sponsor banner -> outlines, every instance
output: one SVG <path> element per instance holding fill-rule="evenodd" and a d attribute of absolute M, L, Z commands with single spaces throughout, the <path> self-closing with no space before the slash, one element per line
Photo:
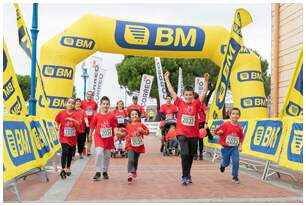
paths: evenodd
<path fill-rule="evenodd" d="M 155 57 L 154 59 L 155 61 L 156 73 L 157 81 L 159 96 L 160 105 L 166 103 L 167 90 L 166 87 L 165 81 L 163 76 L 163 72 L 161 62 L 159 57 Z"/>
<path fill-rule="evenodd" d="M 41 98 L 41 104 L 43 105 L 44 109 L 42 113 L 39 115 L 42 115 L 50 119 L 52 119 L 49 109 L 48 105 L 48 100 L 43 81 L 42 76 L 43 75 L 47 77 L 62 78 L 66 79 L 64 78 L 72 79 L 73 75 L 73 70 L 70 68 L 63 67 L 59 67 L 54 65 L 47 65 L 42 68 L 46 69 L 43 71 L 47 73 L 42 73 L 37 61 L 36 70 L 36 79 L 37 77 L 36 86 L 36 98 Z M 20 9 L 18 3 L 14 3 L 14 6 L 16 10 L 18 35 L 19 43 L 19 44 L 22 49 L 31 61 L 32 53 L 32 49 L 31 40 L 25 23 Z M 38 104 L 38 108 L 40 107 Z"/>
<path fill-rule="evenodd" d="M 293 74 L 286 98 L 285 102 L 282 108 L 281 115 L 280 114 L 281 117 L 290 116 L 294 117 L 295 116 L 303 116 L 303 49 L 301 49 L 297 63 L 296 67 Z"/>
<path fill-rule="evenodd" d="M 106 72 L 106 70 L 102 68 L 103 59 L 100 57 L 92 56 L 94 57 L 91 57 L 90 61 L 89 78 L 87 82 L 88 83 L 87 90 L 88 92 L 89 90 L 94 92 L 94 100 L 98 103 L 101 97 L 101 90 L 104 80 Z"/>
<path fill-rule="evenodd" d="M 13 67 L 12 62 L 7 49 L 5 41 L 3 41 L 3 103 L 7 112 L 11 114 L 20 115 L 24 116 L 28 114 L 27 107 L 22 93 Z"/>
<path fill-rule="evenodd" d="M 37 117 L 25 117 L 14 115 L 4 115 L 3 126 L 3 164 L 5 165 L 5 169 L 3 172 L 4 182 L 8 181 L 32 169 L 39 167 L 43 167 L 46 163 L 60 147 L 58 132 L 55 126 L 54 122 L 41 119 Z"/>
<path fill-rule="evenodd" d="M 195 85 L 194 89 L 195 87 L 194 91 L 199 95 L 201 94 L 202 90 L 203 90 L 206 83 L 204 78 L 202 77 L 196 77 L 195 80 Z"/>
<path fill-rule="evenodd" d="M 179 67 L 179 71 L 178 84 L 177 92 L 177 96 L 181 98 L 183 97 L 183 93 L 184 87 L 183 80 L 182 69 L 183 68 Z"/>
<path fill-rule="evenodd" d="M 222 114 L 223 108 L 225 104 L 225 99 L 227 88 L 229 84 L 231 72 L 233 66 L 243 44 L 243 40 L 241 32 L 241 29 L 251 23 L 252 19 L 250 15 L 246 10 L 242 9 L 237 9 L 234 18 L 231 31 L 230 33 L 229 42 L 227 46 L 226 51 L 223 62 L 220 66 L 221 67 L 218 78 L 216 86 L 214 98 L 210 108 L 209 119 L 222 119 Z"/>
<path fill-rule="evenodd" d="M 286 131 L 286 132 L 283 133 L 284 143 L 282 149 L 282 151 L 280 157 L 279 165 L 290 169 L 299 171 L 303 171 L 303 118 L 301 117 L 287 117 L 283 119 L 284 127 Z"/>
<path fill-rule="evenodd" d="M 145 107 L 148 99 L 150 95 L 151 88 L 153 81 L 153 76 L 145 74 L 143 74 L 142 77 L 141 83 L 140 92 L 138 100 L 138 104 L 144 107 Z"/>
<path fill-rule="evenodd" d="M 279 119 L 268 119 L 256 120 L 250 119 L 252 120 L 243 120 L 239 121 L 240 126 L 243 128 L 244 138 L 242 146 L 242 153 L 254 156 L 260 158 L 277 162 L 279 157 L 284 139 L 281 135 L 284 133 L 283 128 L 283 122 Z M 218 144 L 219 136 L 215 135 L 212 141 L 205 137 L 204 145 L 209 147 L 216 148 L 220 148 L 220 145 Z M 224 120 L 217 120 L 213 121 L 209 121 L 209 127 L 212 133 L 214 132 L 216 128 L 223 124 Z"/>

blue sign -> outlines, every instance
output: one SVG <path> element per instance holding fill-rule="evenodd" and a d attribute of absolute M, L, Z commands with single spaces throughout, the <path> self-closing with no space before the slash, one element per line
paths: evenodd
<path fill-rule="evenodd" d="M 257 96 L 252 96 L 254 97 L 250 97 L 242 98 L 240 104 L 241 102 L 241 107 L 247 109 L 245 108 L 250 108 L 261 107 L 266 108 L 267 106 L 267 101 L 265 97 Z"/>
<path fill-rule="evenodd" d="M 293 123 L 292 126 L 289 141 L 288 145 L 287 154 L 288 160 L 299 163 L 303 163 L 303 123 Z"/>
<path fill-rule="evenodd" d="M 52 65 L 44 65 L 42 71 L 43 76 L 53 78 L 71 79 L 73 78 L 73 69 L 69 67 L 60 66 Z"/>
<path fill-rule="evenodd" d="M 85 38 L 72 36 L 63 36 L 60 41 L 61 45 L 68 47 L 70 47 L 80 49 L 92 50 L 93 49 L 95 45 L 95 41 L 92 39 Z"/>
<path fill-rule="evenodd" d="M 48 139 L 47 135 L 43 130 L 39 121 L 31 121 L 30 123 L 31 129 L 35 131 L 35 133 L 34 137 L 36 141 L 34 142 L 37 144 L 35 144 L 40 158 L 44 157 L 44 155 L 51 151 L 50 146 L 47 139 Z"/>
<path fill-rule="evenodd" d="M 276 152 L 279 145 L 283 127 L 283 125 L 281 121 L 268 120 L 264 120 L 260 121 L 257 121 L 256 125 L 251 138 L 251 143 L 250 147 L 252 151 L 254 151 L 266 154 L 274 155 Z"/>
<path fill-rule="evenodd" d="M 205 41 L 205 35 L 204 30 L 199 27 L 191 26 L 168 25 L 160 24 L 136 23 L 137 22 L 121 21 L 116 21 L 115 38 L 116 43 L 121 47 L 131 49 L 154 50 L 179 51 L 202 51 Z"/>
<path fill-rule="evenodd" d="M 221 126 L 224 122 L 223 120 L 215 120 L 217 121 L 213 121 L 210 127 L 210 130 L 212 134 L 214 133 L 217 128 Z M 219 142 L 219 137 L 218 135 L 214 135 L 212 140 L 208 139 L 208 142 L 211 143 L 218 144 Z"/>
<path fill-rule="evenodd" d="M 239 82 L 252 81 L 258 81 L 262 82 L 262 75 L 261 71 L 251 70 L 250 71 L 246 71 L 238 72 L 237 74 L 237 78 Z"/>
<path fill-rule="evenodd" d="M 12 80 L 13 80 L 13 79 L 12 75 L 9 80 L 3 85 L 3 99 L 6 101 L 13 95 L 15 91 L 16 91 Z"/>
<path fill-rule="evenodd" d="M 14 121 L 4 121 L 3 124 L 3 131 L 4 141 L 6 145 L 10 158 L 15 166 L 18 166 L 34 160 L 35 160 L 35 158 L 34 153 L 29 131 L 24 122 Z"/>

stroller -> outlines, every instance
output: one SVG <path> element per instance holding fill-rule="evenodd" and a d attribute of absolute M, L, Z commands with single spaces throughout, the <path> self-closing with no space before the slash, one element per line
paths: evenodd
<path fill-rule="evenodd" d="M 162 132 L 164 148 L 163 151 L 163 156 L 169 156 L 171 155 L 173 151 L 171 150 L 174 150 L 174 155 L 177 156 L 180 154 L 180 149 L 177 138 L 176 139 L 175 133 L 176 121 L 176 119 L 168 119 L 167 121 L 166 119 L 162 127 Z M 170 135 L 170 131 L 172 133 L 174 133 L 174 135 Z"/>

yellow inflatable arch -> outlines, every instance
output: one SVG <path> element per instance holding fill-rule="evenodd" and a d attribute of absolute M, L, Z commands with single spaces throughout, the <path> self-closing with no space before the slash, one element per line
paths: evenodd
<path fill-rule="evenodd" d="M 83 16 L 79 20 L 44 44 L 42 45 L 40 53 L 40 66 L 46 93 L 50 101 L 48 105 L 51 111 L 53 116 L 64 107 L 65 98 L 70 97 L 72 93 L 76 65 L 89 56 L 97 51 L 140 56 L 159 57 L 182 58 L 206 58 L 210 59 L 217 64 L 221 65 L 225 51 L 224 50 L 228 40 L 229 33 L 224 27 L 216 26 L 191 26 L 142 23 L 137 22 L 120 20 L 88 14 Z M 234 106 L 241 108 L 242 112 L 242 118 L 263 118 L 268 117 L 266 99 L 262 79 L 260 59 L 257 55 L 247 48 L 243 48 L 237 58 L 233 68 L 230 80 L 231 88 L 233 94 Z M 37 115 L 43 115 L 45 111 L 41 99 L 41 87 L 38 87 L 36 95 L 38 100 L 37 111 Z"/>

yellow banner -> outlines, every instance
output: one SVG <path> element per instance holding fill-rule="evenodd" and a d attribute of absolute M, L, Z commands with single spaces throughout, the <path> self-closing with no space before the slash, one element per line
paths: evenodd
<path fill-rule="evenodd" d="M 284 144 L 283 145 L 279 163 L 280 166 L 299 171 L 303 171 L 303 118 L 301 117 L 288 117 L 283 119 L 284 125 L 285 130 L 286 128 L 286 132 L 283 133 Z"/>
<path fill-rule="evenodd" d="M 280 115 L 281 117 L 290 116 L 303 116 L 303 49 L 301 49 L 300 52 L 296 67 L 293 74 L 290 85 L 288 89 L 287 95 Z"/>
<path fill-rule="evenodd" d="M 84 15 L 74 23 L 42 45 L 40 52 L 40 66 L 45 89 L 48 95 L 50 112 L 53 117 L 64 107 L 66 98 L 71 97 L 73 88 L 75 69 L 77 64 L 89 56 L 97 51 L 115 53 L 127 55 L 141 56 L 179 58 L 208 58 L 218 65 L 222 65 L 229 40 L 229 33 L 226 28 L 219 26 L 210 26 L 178 25 L 162 24 L 138 22 L 91 15 Z M 249 67 L 253 70 L 260 71 L 260 64 L 258 56 L 250 50 L 242 48 L 240 51 L 233 69 L 238 66 L 244 71 Z M 240 29 L 251 21 L 251 19 L 244 10 L 240 9 L 234 24 L 233 42 L 240 38 L 241 33 Z M 262 111 L 256 108 L 253 110 L 247 109 L 242 114 L 242 118 L 256 118 L 257 115 L 263 118 L 268 118 L 267 110 Z M 248 91 L 253 91 L 257 94 L 264 94 L 263 83 L 258 81 L 255 85 L 247 82 L 243 82 L 243 90 Z M 241 99 L 245 97 L 240 95 L 241 86 L 233 94 L 235 105 L 240 105 Z M 45 108 L 38 103 L 37 114 L 44 114 Z M 231 86 L 236 88 L 236 84 L 231 81 Z M 233 53 L 233 47 L 230 47 L 229 52 Z M 36 93 L 42 93 L 38 88 Z"/>
<path fill-rule="evenodd" d="M 21 115 L 24 116 L 28 114 L 27 107 L 23 96 L 16 76 L 6 45 L 5 41 L 3 39 L 3 101 L 6 111 L 11 114 Z"/>
<path fill-rule="evenodd" d="M 23 50 L 29 58 L 31 60 L 32 53 L 32 49 L 31 40 L 29 36 L 27 28 L 22 16 L 21 10 L 20 9 L 18 3 L 14 3 L 14 6 L 16 10 L 18 32 L 19 44 Z M 40 70 L 39 66 L 37 62 L 36 69 L 36 79 L 37 77 L 36 86 L 36 94 L 37 102 L 40 106 L 40 107 L 44 108 L 44 112 L 41 112 L 40 115 L 42 115 L 47 118 L 52 119 L 53 119 L 50 115 L 49 108 L 48 106 L 46 107 L 48 104 L 48 100 L 46 92 L 44 88 L 44 83 L 42 79 L 41 68 Z"/>
<path fill-rule="evenodd" d="M 4 115 L 3 126 L 3 157 L 4 171 L 3 175 L 4 179 L 4 182 L 8 181 L 34 168 L 43 167 L 47 162 L 54 154 L 60 147 L 60 145 L 57 131 L 56 131 L 54 123 L 40 118 L 35 117 L 24 117 L 13 115 Z"/>
<path fill-rule="evenodd" d="M 246 10 L 242 9 L 237 9 L 235 13 L 234 19 L 233 21 L 228 43 L 226 47 L 226 52 L 222 64 L 220 64 L 220 68 L 221 68 L 219 73 L 213 100 L 210 109 L 209 115 L 209 119 L 219 119 L 223 118 L 222 113 L 225 103 L 225 99 L 227 88 L 229 84 L 231 72 L 236 59 L 243 44 L 243 40 L 241 32 L 241 29 L 247 25 L 252 22 L 252 18 L 250 14 Z"/>

